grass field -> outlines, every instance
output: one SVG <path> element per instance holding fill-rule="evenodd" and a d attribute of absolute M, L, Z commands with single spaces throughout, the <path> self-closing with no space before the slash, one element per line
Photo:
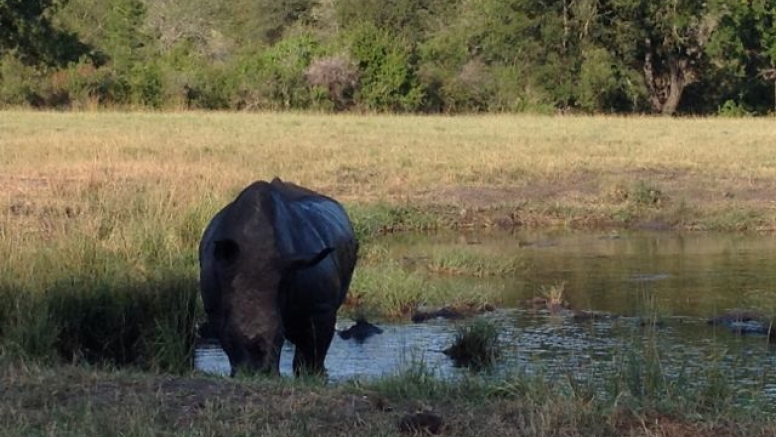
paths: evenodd
<path fill-rule="evenodd" d="M 34 203 L 37 211 L 84 210 L 92 200 L 124 202 L 138 195 L 153 212 L 174 216 L 195 208 L 215 208 L 253 180 L 277 176 L 318 189 L 349 204 L 364 205 L 379 203 L 438 212 L 456 212 L 451 219 L 461 224 L 477 220 L 477 211 L 499 210 L 483 220 L 508 216 L 525 224 L 581 226 L 638 225 L 639 220 L 663 220 L 676 227 L 730 229 L 774 229 L 776 214 L 772 194 L 776 185 L 776 125 L 772 119 L 678 119 L 652 118 L 497 116 L 450 117 L 195 113 L 159 114 L 147 113 L 63 113 L 3 112 L 0 118 L 0 171 L 7 205 Z"/>
<path fill-rule="evenodd" d="M 474 392 L 428 380 L 387 381 L 385 386 L 346 388 L 263 382 L 241 388 L 230 382 L 184 377 L 177 379 L 60 367 L 64 363 L 102 363 L 185 375 L 189 366 L 194 326 L 201 314 L 196 283 L 196 248 L 203 228 L 215 212 L 251 181 L 276 176 L 305 185 L 342 200 L 353 217 L 364 250 L 352 292 L 378 316 L 401 318 L 412 305 L 487 300 L 482 290 L 447 289 L 430 292 L 422 275 L 409 273 L 381 257 L 379 234 L 393 230 L 480 226 L 543 226 L 776 231 L 776 123 L 771 119 L 706 119 L 549 117 L 502 115 L 455 117 L 194 113 L 61 113 L 0 111 L 0 328 L 0 398 L 0 435 L 300 435 L 321 433 L 395 435 L 398 412 L 357 406 L 361 400 L 386 397 L 403 410 L 434 407 L 455 418 L 452 435 L 478 435 L 483 428 L 493 435 L 508 435 L 516 429 L 523 435 L 773 435 L 774 423 L 739 414 L 742 425 L 731 424 L 726 397 L 701 397 L 685 408 L 681 390 L 620 410 L 617 401 L 593 402 L 583 395 L 570 395 L 566 384 L 534 396 L 521 380 L 481 386 Z M 441 254 L 430 262 L 428 271 L 478 275 L 519 274 L 519 261 L 505 260 L 500 264 L 475 251 L 465 254 Z M 128 427 L 122 433 L 108 425 L 117 418 Z M 152 395 L 149 402 L 132 394 L 133 388 Z M 115 409 L 110 399 L 128 404 L 128 411 Z M 178 410 L 168 414 L 156 407 L 169 403 Z M 409 401 L 398 401 L 395 387 L 401 387 Z M 219 400 L 199 399 L 199 391 L 214 394 Z M 309 412 L 300 422 L 291 411 Z"/>

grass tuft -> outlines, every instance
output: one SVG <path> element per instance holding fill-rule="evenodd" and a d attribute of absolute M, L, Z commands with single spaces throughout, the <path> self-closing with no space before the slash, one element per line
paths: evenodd
<path fill-rule="evenodd" d="M 456 334 L 453 344 L 443 352 L 452 358 L 457 365 L 478 370 L 488 368 L 492 366 L 502 354 L 501 350 L 502 346 L 499 340 L 499 327 L 492 322 L 482 319 L 476 319 L 473 323 L 460 327 Z"/>

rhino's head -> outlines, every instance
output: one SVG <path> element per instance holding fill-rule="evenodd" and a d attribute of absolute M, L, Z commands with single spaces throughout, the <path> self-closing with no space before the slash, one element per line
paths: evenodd
<path fill-rule="evenodd" d="M 230 238 L 215 241 L 213 257 L 218 265 L 219 279 L 221 292 L 220 341 L 230 361 L 233 374 L 240 369 L 278 373 L 280 352 L 284 339 L 281 302 L 284 297 L 280 293 L 282 281 L 296 271 L 313 266 L 325 258 L 333 249 L 327 248 L 315 253 L 279 256 L 273 246 L 259 247 L 254 243 L 242 243 Z"/>

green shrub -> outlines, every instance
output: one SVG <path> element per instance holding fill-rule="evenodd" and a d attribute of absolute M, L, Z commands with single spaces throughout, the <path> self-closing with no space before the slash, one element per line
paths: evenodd
<path fill-rule="evenodd" d="M 363 23 L 351 30 L 346 36 L 351 58 L 357 63 L 360 73 L 360 85 L 356 95 L 357 103 L 367 109 L 377 111 L 395 111 L 406 112 L 418 110 L 423 105 L 424 91 L 417 79 L 414 69 L 413 55 L 410 44 L 369 23 Z"/>
<path fill-rule="evenodd" d="M 61 73 L 66 73 L 67 81 L 63 85 L 72 100 L 78 105 L 82 107 L 92 103 L 96 103 L 101 106 L 110 105 L 124 104 L 129 102 L 130 90 L 129 84 L 110 67 L 95 67 L 90 60 L 82 60 L 70 66 Z"/>
<path fill-rule="evenodd" d="M 129 76 L 129 82 L 131 90 L 133 104 L 146 107 L 159 108 L 163 105 L 164 96 L 163 89 L 163 81 L 162 74 L 158 66 L 152 63 L 135 64 L 130 71 Z"/>
<path fill-rule="evenodd" d="M 577 91 L 577 102 L 584 109 L 590 112 L 605 112 L 610 110 L 615 106 L 614 102 L 621 89 L 614 66 L 616 62 L 608 50 L 601 48 L 595 48 L 584 52 Z"/>
<path fill-rule="evenodd" d="M 311 89 L 305 76 L 305 72 L 312 60 L 320 51 L 317 40 L 309 33 L 304 34 L 286 38 L 256 55 L 244 56 L 237 68 L 237 78 L 238 86 L 237 93 L 241 106 L 247 109 L 302 109 L 310 107 L 313 99 Z"/>
<path fill-rule="evenodd" d="M 733 100 L 726 100 L 722 105 L 718 107 L 717 115 L 724 117 L 736 117 L 736 118 L 752 116 L 754 114 L 747 109 L 744 105 Z"/>
<path fill-rule="evenodd" d="M 32 104 L 38 97 L 36 90 L 39 73 L 34 67 L 25 65 L 11 52 L 7 52 L 0 60 L 0 105 L 20 106 Z"/>

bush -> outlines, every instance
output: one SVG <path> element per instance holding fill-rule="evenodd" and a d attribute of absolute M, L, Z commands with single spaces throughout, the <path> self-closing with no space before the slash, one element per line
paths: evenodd
<path fill-rule="evenodd" d="M 246 109 L 301 109 L 308 108 L 312 101 L 312 94 L 305 73 L 312 60 L 319 52 L 319 44 L 313 36 L 307 33 L 286 38 L 257 55 L 250 55 L 243 58 L 238 67 L 237 80 L 238 84 L 239 107 Z"/>
<path fill-rule="evenodd" d="M 610 53 L 605 48 L 596 48 L 587 51 L 583 54 L 583 58 L 577 92 L 577 101 L 582 108 L 590 112 L 599 112 L 611 110 L 613 106 L 613 100 L 620 91 L 620 86 L 614 67 L 615 61 Z"/>
<path fill-rule="evenodd" d="M 442 86 L 442 97 L 445 104 L 445 110 L 448 112 L 478 112 L 487 110 L 493 93 L 494 84 L 493 79 L 487 66 L 479 60 L 470 60 L 461 68 L 460 72 L 449 81 Z"/>
<path fill-rule="evenodd" d="M 364 23 L 351 30 L 347 37 L 350 55 L 358 65 L 361 80 L 356 96 L 357 103 L 370 110 L 406 112 L 415 111 L 421 108 L 424 98 L 424 91 L 417 79 L 414 69 L 413 54 L 410 45 L 369 23 Z"/>
<path fill-rule="evenodd" d="M 358 83 L 358 70 L 351 60 L 345 56 L 333 56 L 319 58 L 310 63 L 305 72 L 305 77 L 310 85 L 324 90 L 320 95 L 327 95 L 335 110 L 343 110 L 352 104 L 354 91 Z"/>
<path fill-rule="evenodd" d="M 17 106 L 33 104 L 36 100 L 40 98 L 36 92 L 37 82 L 39 75 L 38 71 L 33 67 L 24 65 L 13 53 L 6 53 L 0 60 L 0 105 L 7 106 Z"/>
<path fill-rule="evenodd" d="M 123 104 L 128 103 L 130 94 L 130 88 L 125 79 L 121 77 L 111 68 L 107 66 L 97 67 L 89 60 L 82 60 L 58 74 L 64 73 L 67 79 L 63 86 L 67 91 L 71 100 L 81 107 L 89 106 L 96 104 L 101 106 Z"/>
<path fill-rule="evenodd" d="M 129 80 L 132 97 L 132 103 L 138 105 L 146 107 L 158 108 L 162 106 L 164 99 L 162 74 L 158 66 L 152 63 L 150 64 L 143 63 L 134 65 L 129 73 Z"/>
<path fill-rule="evenodd" d="M 737 118 L 750 116 L 754 115 L 743 105 L 732 100 L 726 100 L 722 105 L 718 107 L 717 114 L 723 117 L 737 117 Z"/>

